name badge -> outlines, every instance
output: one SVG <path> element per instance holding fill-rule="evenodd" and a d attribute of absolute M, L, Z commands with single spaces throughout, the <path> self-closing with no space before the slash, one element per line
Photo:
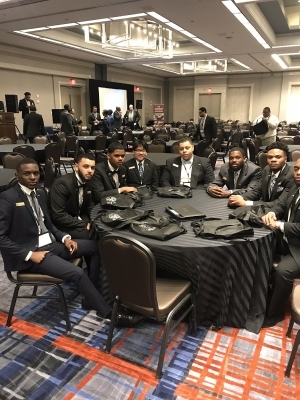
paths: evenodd
<path fill-rule="evenodd" d="M 179 165 L 173 163 L 172 165 L 176 167 L 179 167 Z"/>
<path fill-rule="evenodd" d="M 14 204 L 18 207 L 21 206 L 25 206 L 25 203 L 23 202 L 19 202 L 17 203 Z"/>
<path fill-rule="evenodd" d="M 134 169 L 135 167 L 136 166 L 133 166 L 129 167 L 129 169 Z"/>
<path fill-rule="evenodd" d="M 123 177 L 121 178 L 125 178 L 125 174 L 121 176 Z"/>
<path fill-rule="evenodd" d="M 37 247 L 42 247 L 52 243 L 52 240 L 50 236 L 49 232 L 45 232 L 47 233 L 40 234 L 39 237 L 39 246 Z"/>

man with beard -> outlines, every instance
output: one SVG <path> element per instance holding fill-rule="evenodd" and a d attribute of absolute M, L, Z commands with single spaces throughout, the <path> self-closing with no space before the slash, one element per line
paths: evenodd
<path fill-rule="evenodd" d="M 94 173 L 95 169 L 95 160 L 93 156 L 89 154 L 81 154 L 77 159 L 74 172 L 63 175 L 54 182 L 50 189 L 49 197 L 51 206 L 51 217 L 53 222 L 57 228 L 71 235 L 75 239 L 89 239 L 90 223 L 90 213 L 94 205 L 92 200 L 91 189 L 87 186 Z"/>
<path fill-rule="evenodd" d="M 229 150 L 229 161 L 221 166 L 218 176 L 215 179 L 208 187 L 207 192 L 213 197 L 220 198 L 229 197 L 233 194 L 243 194 L 243 198 L 251 200 L 257 200 L 259 197 L 262 173 L 260 167 L 251 162 L 246 159 L 243 149 L 236 147 Z M 224 189 L 225 185 L 227 189 Z"/>

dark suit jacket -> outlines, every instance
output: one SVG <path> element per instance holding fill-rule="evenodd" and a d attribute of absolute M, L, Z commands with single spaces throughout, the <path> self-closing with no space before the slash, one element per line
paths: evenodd
<path fill-rule="evenodd" d="M 74 129 L 73 122 L 73 118 L 71 114 L 66 110 L 65 110 L 61 113 L 60 117 L 61 127 L 61 131 L 65 133 L 66 135 L 70 135 L 75 134 Z"/>
<path fill-rule="evenodd" d="M 27 102 L 25 98 L 24 98 L 19 101 L 19 111 L 23 112 L 22 113 L 22 118 L 23 120 L 28 113 L 29 115 L 29 110 L 27 106 Z M 30 102 L 30 106 L 35 106 L 35 104 L 33 100 L 29 100 Z"/>
<path fill-rule="evenodd" d="M 56 180 L 52 186 L 51 185 L 49 196 L 51 208 L 51 215 L 53 223 L 57 226 L 58 229 L 63 229 L 66 233 L 74 229 L 85 230 L 87 225 L 90 221 L 90 213 L 94 205 L 92 198 L 91 190 L 88 186 L 88 182 L 83 189 L 83 203 L 79 208 L 78 182 L 74 172 L 62 176 Z M 78 219 L 79 216 L 82 220 Z"/>
<path fill-rule="evenodd" d="M 45 135 L 45 131 L 43 117 L 39 114 L 35 112 L 31 112 L 25 116 L 24 121 L 23 130 L 23 134 L 27 137 L 35 137 L 41 135 Z"/>
<path fill-rule="evenodd" d="M 99 113 L 95 114 L 98 116 L 95 118 L 94 113 L 90 113 L 88 117 L 88 122 L 91 126 L 91 132 L 96 131 L 94 130 L 99 130 L 101 125 L 101 117 Z M 99 124 L 97 125 L 94 124 L 94 121 L 97 119 L 99 122 Z"/>
<path fill-rule="evenodd" d="M 120 129 L 122 125 L 122 116 L 116 111 L 114 111 L 113 115 L 114 121 L 114 125 L 115 129 Z"/>
<path fill-rule="evenodd" d="M 205 140 L 208 141 L 209 144 L 211 144 L 213 139 L 216 138 L 217 134 L 217 124 L 214 117 L 207 115 L 205 120 L 204 129 Z M 200 137 L 200 119 L 199 122 L 198 127 L 197 129 L 193 135 L 192 135 L 195 140 L 199 135 Z M 201 137 L 200 141 L 202 139 Z"/>
<path fill-rule="evenodd" d="M 16 186 L 0 194 L 0 249 L 3 258 L 5 271 L 18 271 L 28 268 L 32 265 L 32 261 L 24 261 L 30 251 L 36 251 L 38 247 L 38 229 L 32 209 L 26 195 L 25 195 L 18 184 Z M 61 242 L 63 237 L 67 234 L 58 231 L 51 221 L 47 211 L 47 206 L 45 201 L 41 196 L 37 195 L 38 199 L 44 215 L 44 221 L 47 228 L 54 236 L 57 241 Z"/>
<path fill-rule="evenodd" d="M 218 175 L 215 179 L 208 187 L 216 186 L 223 187 L 226 185 L 228 189 L 233 191 L 233 194 L 238 195 L 242 195 L 245 200 L 255 200 L 259 199 L 260 194 L 261 180 L 262 175 L 261 168 L 255 164 L 247 160 L 244 164 L 241 170 L 238 180 L 236 189 L 234 189 L 234 171 L 229 168 L 229 164 L 228 162 L 222 165 Z"/>
<path fill-rule="evenodd" d="M 208 159 L 203 157 L 199 157 L 194 155 L 192 168 L 191 179 L 191 188 L 194 189 L 198 186 L 204 184 L 204 188 L 205 187 L 214 180 L 214 173 L 212 169 L 211 165 Z M 167 160 L 162 176 L 161 181 L 161 186 L 180 186 L 181 172 L 181 165 L 182 167 L 181 157 L 175 157 L 177 158 Z"/>
<path fill-rule="evenodd" d="M 133 121 L 131 122 L 136 123 L 138 123 L 140 119 L 141 118 L 139 113 L 137 112 L 139 111 L 133 110 Z M 126 124 L 129 120 L 129 110 L 127 110 L 124 116 L 124 120 Z"/>
<path fill-rule="evenodd" d="M 93 200 L 96 204 L 100 202 L 103 196 L 112 195 L 118 194 L 118 188 L 117 188 L 111 172 L 109 169 L 107 159 L 103 162 L 96 164 L 95 172 L 89 184 L 91 188 L 92 192 Z M 126 170 L 124 166 L 121 166 L 118 171 L 118 175 L 120 187 L 126 186 Z"/>
<path fill-rule="evenodd" d="M 287 238 L 290 251 L 298 266 L 300 269 L 300 245 L 299 247 L 300 239 L 300 201 L 298 200 L 293 209 L 293 212 L 291 213 L 289 222 L 284 222 L 284 233 Z M 290 190 L 287 199 L 284 201 L 279 200 L 276 206 L 269 211 L 274 212 L 278 220 L 287 221 L 290 207 L 293 201 L 295 194 L 298 198 L 298 188 L 295 184 Z"/>
<path fill-rule="evenodd" d="M 132 159 L 127 161 L 123 164 L 126 169 L 126 180 L 128 185 L 131 186 L 138 187 L 142 185 L 147 185 L 153 190 L 157 189 L 159 185 L 159 179 L 157 165 L 148 159 L 144 159 L 144 166 L 143 179 L 141 183 L 141 181 L 136 161 L 133 157 Z"/>
<path fill-rule="evenodd" d="M 262 183 L 259 189 L 259 193 L 261 200 L 254 202 L 254 205 L 262 204 L 268 207 L 273 207 L 280 201 L 284 202 L 287 200 L 290 188 L 294 186 L 293 168 L 286 164 L 284 169 L 280 173 L 277 179 L 271 194 L 269 197 L 269 189 L 270 179 L 272 172 L 269 166 L 265 167 L 262 172 Z"/>

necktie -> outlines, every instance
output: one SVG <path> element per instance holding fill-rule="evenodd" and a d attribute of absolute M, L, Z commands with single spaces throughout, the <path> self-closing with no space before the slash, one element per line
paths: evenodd
<path fill-rule="evenodd" d="M 293 199 L 293 200 L 290 207 L 288 215 L 288 221 L 290 221 L 292 222 L 295 216 L 297 210 L 295 206 L 299 199 L 299 188 L 295 193 Z"/>
<path fill-rule="evenodd" d="M 143 178 L 143 165 L 141 161 L 138 166 L 139 174 L 141 182 L 142 182 Z"/>
<path fill-rule="evenodd" d="M 272 192 L 276 182 L 277 178 L 275 175 L 272 175 L 270 180 L 269 191 L 269 197 L 271 197 Z"/>
<path fill-rule="evenodd" d="M 238 179 L 239 175 L 239 172 L 234 172 L 234 189 L 236 189 Z"/>
<path fill-rule="evenodd" d="M 80 208 L 83 202 L 84 188 L 86 185 L 86 183 L 82 183 L 82 185 L 79 181 L 78 184 L 78 190 L 79 188 L 78 192 L 79 206 Z"/>
<path fill-rule="evenodd" d="M 33 190 L 30 194 L 32 201 L 33 207 L 37 221 L 39 227 L 40 233 L 39 231 L 40 235 L 42 233 L 48 232 L 48 230 L 45 225 L 44 222 L 42 214 L 42 211 L 38 201 L 36 195 L 34 191 Z"/>

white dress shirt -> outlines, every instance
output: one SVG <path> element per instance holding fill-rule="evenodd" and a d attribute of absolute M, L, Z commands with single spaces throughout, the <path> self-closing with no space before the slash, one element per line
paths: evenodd
<path fill-rule="evenodd" d="M 181 158 L 181 164 L 182 162 L 181 171 L 180 185 L 191 186 L 191 179 L 193 160 L 193 156 L 190 160 L 186 161 Z"/>

